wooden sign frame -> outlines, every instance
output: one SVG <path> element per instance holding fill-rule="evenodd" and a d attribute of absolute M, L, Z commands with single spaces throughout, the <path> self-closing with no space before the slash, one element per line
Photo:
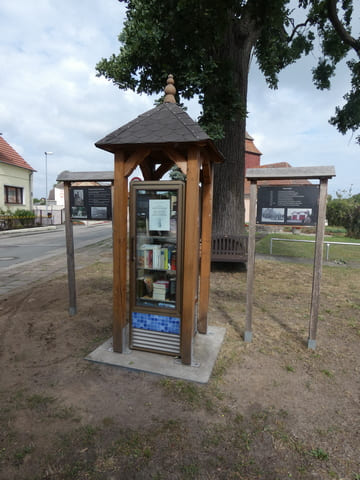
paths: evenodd
<path fill-rule="evenodd" d="M 244 342 L 252 342 L 252 316 L 253 296 L 255 269 L 255 241 L 257 206 L 257 185 L 258 181 L 267 180 L 297 180 L 302 179 L 311 180 L 319 180 L 319 193 L 315 249 L 313 269 L 313 275 L 310 316 L 309 325 L 308 348 L 315 350 L 319 307 L 320 301 L 320 287 L 322 271 L 323 251 L 323 245 L 325 229 L 326 207 L 328 180 L 335 176 L 335 170 L 333 166 L 323 166 L 319 167 L 298 167 L 276 168 L 247 169 L 246 177 L 250 182 L 250 212 L 249 231 L 248 254 L 247 279 L 247 290 L 246 313 Z"/>

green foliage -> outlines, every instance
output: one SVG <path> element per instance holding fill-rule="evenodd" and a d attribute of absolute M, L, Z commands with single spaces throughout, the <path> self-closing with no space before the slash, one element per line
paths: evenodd
<path fill-rule="evenodd" d="M 198 0 L 123 0 L 127 5 L 127 17 L 119 39 L 121 45 L 119 53 L 97 63 L 97 74 L 112 80 L 120 89 L 128 89 L 149 94 L 162 92 L 167 75 L 171 73 L 175 76 L 178 93 L 187 100 L 197 95 L 203 108 L 201 123 L 213 138 L 221 138 L 224 133 L 224 122 L 246 116 L 246 100 L 242 86 L 246 85 L 249 65 L 249 54 L 253 50 L 260 68 L 270 87 L 277 88 L 279 71 L 313 49 L 315 35 L 319 38 L 322 52 L 317 67 L 313 69 L 314 84 L 321 89 L 330 88 L 330 79 L 335 73 L 336 66 L 352 49 L 359 57 L 360 41 L 351 36 L 351 22 L 353 14 L 353 0 L 345 0 L 337 10 L 330 7 L 334 2 L 322 0 L 299 0 L 297 8 L 289 9 L 287 0 L 209 0 L 205 2 Z M 360 128 L 360 63 L 352 59 L 347 63 L 352 76 L 351 91 L 345 95 L 346 105 L 337 108 L 331 122 L 342 133 Z"/>
<path fill-rule="evenodd" d="M 17 209 L 14 213 L 13 215 L 15 219 L 19 222 L 21 226 L 33 226 L 34 221 L 35 217 L 34 213 L 32 211 L 24 209 Z"/>
<path fill-rule="evenodd" d="M 321 460 L 328 460 L 329 458 L 329 456 L 327 452 L 320 448 L 315 448 L 310 451 L 309 454 L 315 458 Z"/>
<path fill-rule="evenodd" d="M 254 56 L 269 86 L 276 89 L 280 71 L 312 51 L 316 36 L 320 43 L 321 52 L 317 67 L 313 70 L 314 85 L 320 89 L 329 88 L 338 63 L 350 52 L 355 52 L 357 58 L 349 58 L 347 65 L 352 76 L 351 89 L 344 97 L 346 102 L 341 108 L 337 107 L 330 121 L 341 133 L 357 130 L 360 126 L 360 42 L 351 36 L 351 25 L 353 0 L 343 0 L 337 11 L 335 0 L 299 0 L 297 7 L 289 8 L 290 0 L 170 0 L 122 0 L 127 6 L 126 19 L 123 30 L 119 36 L 120 52 L 102 60 L 96 66 L 97 74 L 113 81 L 120 88 L 148 94 L 162 94 L 168 73 L 174 75 L 178 98 L 190 99 L 197 96 L 202 109 L 199 122 L 210 137 L 220 143 L 220 149 L 227 160 L 228 176 L 215 172 L 214 183 L 214 196 L 224 191 L 230 193 L 226 198 L 216 199 L 213 220 L 213 231 L 223 228 L 223 207 L 228 208 L 227 213 L 233 222 L 225 228 L 237 231 L 243 227 L 244 219 L 243 194 L 244 139 L 247 110 L 247 88 L 250 60 Z M 232 201 L 233 194 L 237 196 L 236 202 Z M 222 205 L 226 202 L 233 206 Z"/>
<path fill-rule="evenodd" d="M 22 209 L 18 209 L 14 212 L 14 216 L 17 217 L 21 217 L 32 218 L 34 217 L 34 213 L 30 210 Z"/>
<path fill-rule="evenodd" d="M 332 200 L 331 196 L 327 203 L 327 218 L 330 225 L 343 226 L 346 230 L 348 236 L 355 238 L 360 238 L 360 194 L 353 195 L 348 197 L 344 196 L 344 192 L 338 192 L 337 197 Z"/>
<path fill-rule="evenodd" d="M 172 167 L 169 173 L 171 180 L 177 180 L 186 181 L 186 176 L 181 170 L 178 166 L 174 165 L 176 166 Z"/>

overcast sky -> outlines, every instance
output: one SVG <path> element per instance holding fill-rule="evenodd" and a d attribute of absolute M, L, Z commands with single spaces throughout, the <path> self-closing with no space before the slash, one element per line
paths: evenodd
<path fill-rule="evenodd" d="M 119 90 L 110 81 L 95 76 L 95 65 L 103 57 L 107 57 L 119 50 L 118 35 L 122 28 L 125 10 L 124 4 L 114 0 L 38 0 L 34 3 L 27 0 L 0 0 L 0 62 L 1 66 L 0 85 L 0 131 L 7 142 L 12 145 L 36 171 L 34 178 L 34 197 L 45 197 L 45 151 L 52 152 L 47 161 L 49 187 L 55 183 L 57 175 L 64 170 L 76 171 L 113 170 L 113 155 L 95 148 L 94 143 L 102 137 L 153 107 L 153 98 Z M 327 122 L 348 89 L 349 81 L 345 66 L 340 69 L 330 92 L 318 92 L 312 84 L 310 71 L 316 60 L 316 51 L 310 57 L 287 69 L 280 77 L 279 90 L 272 91 L 267 87 L 253 62 L 251 69 L 249 86 L 247 131 L 254 137 L 255 144 L 263 153 L 262 164 L 286 161 L 293 166 L 335 165 L 337 177 L 329 183 L 329 192 L 333 194 L 338 190 L 353 188 L 353 193 L 360 193 L 360 150 L 351 134 L 343 136 Z M 195 101 L 189 105 L 188 113 L 196 120 L 201 110 Z"/>

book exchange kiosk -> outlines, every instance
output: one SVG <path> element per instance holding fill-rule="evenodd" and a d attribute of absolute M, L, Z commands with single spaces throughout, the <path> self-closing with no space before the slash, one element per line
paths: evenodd
<path fill-rule="evenodd" d="M 76 314 L 74 250 L 72 231 L 72 219 L 112 219 L 113 229 L 113 327 L 112 350 L 116 353 L 126 353 L 128 349 L 165 354 L 180 357 L 183 365 L 196 365 L 193 356 L 195 334 L 208 334 L 208 313 L 212 244 L 213 165 L 225 161 L 209 137 L 176 102 L 173 76 L 168 75 L 164 102 L 99 140 L 95 146 L 114 154 L 114 172 L 61 173 L 56 180 L 64 181 L 70 315 Z M 325 224 L 327 181 L 335 175 L 334 167 L 298 167 L 300 168 L 248 169 L 246 177 L 251 181 L 246 320 L 244 341 L 252 341 L 252 305 L 254 274 L 256 223 L 289 222 L 293 224 L 310 222 L 317 225 L 308 347 L 315 349 L 322 260 L 322 250 Z M 259 201 L 257 206 L 257 181 L 291 179 L 320 179 L 320 186 L 259 188 Z M 175 164 L 186 177 L 186 181 L 160 180 Z M 79 181 L 111 182 L 112 187 L 105 187 L 98 183 L 90 187 L 70 186 Z M 129 177 L 139 166 L 145 181 L 132 181 L 129 194 Z"/>
<path fill-rule="evenodd" d="M 193 358 L 193 341 L 196 332 L 206 334 L 211 260 L 211 243 L 213 164 L 224 160 L 212 141 L 201 128 L 175 101 L 175 90 L 173 76 L 168 75 L 164 102 L 99 140 L 95 146 L 114 154 L 113 206 L 113 352 L 123 353 L 128 348 L 180 356 L 183 364 L 191 365 Z M 160 180 L 176 164 L 186 176 L 186 182 Z M 129 218 L 128 223 L 128 179 L 137 166 L 141 169 L 145 181 L 131 182 Z M 130 281 L 129 298 L 127 294 L 127 277 Z"/>

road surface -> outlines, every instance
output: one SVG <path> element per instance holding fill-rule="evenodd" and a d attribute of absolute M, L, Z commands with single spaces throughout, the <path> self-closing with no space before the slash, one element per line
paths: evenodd
<path fill-rule="evenodd" d="M 60 227 L 58 230 L 41 233 L 29 234 L 21 236 L 5 235 L 0 235 L 0 316 L 1 314 L 1 298 L 16 291 L 20 291 L 34 283 L 38 284 L 56 276 L 67 274 L 67 264 L 64 227 Z M 112 224 L 105 224 L 90 227 L 82 226 L 74 226 L 75 263 L 76 269 L 87 266 L 97 261 L 112 262 Z"/>
<path fill-rule="evenodd" d="M 44 258 L 53 255 L 66 254 L 65 233 L 64 226 L 59 226 L 54 230 L 49 230 L 39 233 L 40 232 L 24 235 L 24 229 L 19 236 L 12 234 L 2 234 L 0 237 L 0 269 L 30 261 L 36 260 L 40 261 Z M 73 231 L 75 251 L 83 247 L 112 237 L 112 227 L 111 223 L 92 226 L 74 225 Z"/>

